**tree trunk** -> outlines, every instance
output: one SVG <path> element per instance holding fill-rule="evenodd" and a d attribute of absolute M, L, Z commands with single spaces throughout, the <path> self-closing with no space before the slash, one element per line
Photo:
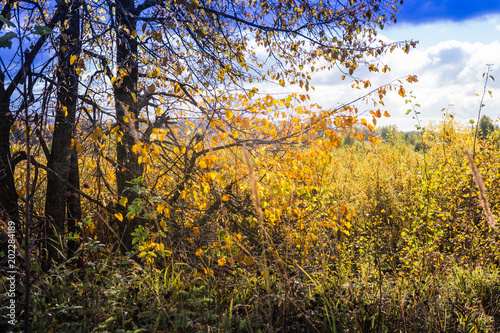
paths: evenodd
<path fill-rule="evenodd" d="M 73 189 L 68 190 L 67 204 L 68 226 L 68 233 L 76 234 L 78 231 L 78 221 L 81 221 L 82 217 L 80 194 Z M 77 151 L 73 150 L 71 152 L 70 164 L 69 183 L 75 188 L 79 190 L 80 186 L 78 159 Z M 68 246 L 68 257 L 72 257 L 75 253 L 78 248 L 80 243 L 78 239 L 74 239 L 69 241 Z M 82 262 L 78 261 L 78 265 Z"/>
<path fill-rule="evenodd" d="M 11 160 L 10 141 L 10 131 L 11 127 L 14 123 L 14 119 L 10 109 L 10 96 L 5 89 L 5 76 L 3 72 L 0 72 L 0 219 L 7 221 L 11 220 L 15 222 L 16 230 L 19 234 L 20 230 L 20 224 L 18 198 L 15 187 L 13 171 L 14 167 Z M 9 17 L 15 1 L 7 1 L 4 6 L 1 13 L 5 17 Z M 5 22 L 0 22 L 0 30 L 3 26 Z"/>
<path fill-rule="evenodd" d="M 63 17 L 62 22 L 66 22 L 66 26 L 62 30 L 59 38 L 58 63 L 56 75 L 58 84 L 57 95 L 56 113 L 51 154 L 47 165 L 52 171 L 47 173 L 47 189 L 45 209 L 45 215 L 48 221 L 47 236 L 49 240 L 48 253 L 48 260 L 46 264 L 50 265 L 51 260 L 58 260 L 59 256 L 56 241 L 57 237 L 65 237 L 66 205 L 68 200 L 67 187 L 64 181 L 69 181 L 71 161 L 71 144 L 75 123 L 79 76 L 77 72 L 78 60 L 70 59 L 74 56 L 79 57 L 81 52 L 80 35 L 80 2 L 76 1 L 60 2 Z"/>
<path fill-rule="evenodd" d="M 10 111 L 10 98 L 5 98 L 5 95 L 3 81 L 3 74 L 0 74 L 0 157 L 0 218 L 4 221 L 11 220 L 15 222 L 16 230 L 20 231 L 19 208 L 17 198 L 18 200 L 14 182 L 13 167 L 11 159 L 10 144 L 10 129 L 14 122 L 14 118 Z"/>
<path fill-rule="evenodd" d="M 136 30 L 136 19 L 133 15 L 135 8 L 134 0 L 120 0 L 117 4 L 116 14 L 117 36 L 116 42 L 117 46 L 116 58 L 118 70 L 114 88 L 114 93 L 116 108 L 116 118 L 123 136 L 121 140 L 117 145 L 117 164 L 116 174 L 118 194 L 127 198 L 130 205 L 138 196 L 134 193 L 127 189 L 132 186 L 129 182 L 141 176 L 143 171 L 141 166 L 138 162 L 138 155 L 133 152 L 132 147 L 137 143 L 139 130 L 138 121 L 140 109 L 137 102 L 138 68 L 138 49 L 137 38 L 132 36 L 132 32 Z M 122 252 L 132 249 L 132 238 L 131 234 L 137 227 L 139 222 L 137 218 L 129 220 L 125 218 L 120 225 L 120 230 L 123 242 Z M 127 210 L 123 210 L 124 216 Z"/>

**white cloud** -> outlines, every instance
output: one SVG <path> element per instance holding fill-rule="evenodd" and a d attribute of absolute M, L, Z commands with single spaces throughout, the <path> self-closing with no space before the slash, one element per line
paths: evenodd
<path fill-rule="evenodd" d="M 454 23 L 439 23 L 413 27 L 405 26 L 404 31 L 419 38 L 422 44 L 405 55 L 400 49 L 379 59 L 391 67 L 392 71 L 388 74 L 360 72 L 359 76 L 372 82 L 373 87 L 387 83 L 393 79 L 410 74 L 418 76 L 419 82 L 405 85 L 407 92 L 412 91 L 416 98 L 415 102 L 421 105 L 421 121 L 425 124 L 432 120 L 439 120 L 442 116 L 441 110 L 452 104 L 450 111 L 455 113 L 457 118 L 466 121 L 476 119 L 484 84 L 483 73 L 487 71 L 487 64 L 492 64 L 491 76 L 498 76 L 498 81 L 489 80 L 487 90 L 492 90 L 493 98 L 487 92 L 482 113 L 498 120 L 500 113 L 500 44 L 495 30 L 499 27 L 496 19 L 481 19 L 466 21 L 461 27 Z M 340 72 L 323 72 L 313 74 L 313 81 L 316 91 L 311 93 L 312 100 L 325 107 L 332 107 L 339 103 L 345 103 L 360 95 L 362 91 L 350 89 L 350 82 L 339 81 Z M 413 130 L 416 123 L 412 117 L 404 115 L 408 108 L 403 99 L 395 93 L 386 97 L 385 105 L 392 117 L 379 122 L 381 125 L 396 124 L 400 130 Z M 385 40 L 401 40 L 399 31 L 385 36 Z M 461 34 L 466 26 L 467 34 Z"/>

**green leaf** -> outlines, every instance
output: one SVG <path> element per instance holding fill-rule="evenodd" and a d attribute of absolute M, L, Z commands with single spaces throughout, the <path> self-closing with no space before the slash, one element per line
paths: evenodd
<path fill-rule="evenodd" d="M 43 36 L 51 34 L 56 33 L 56 32 L 46 27 L 40 26 L 41 25 L 36 25 L 32 31 L 32 33 L 37 34 L 41 36 Z"/>
<path fill-rule="evenodd" d="M 4 16 L 0 14 L 0 21 L 1 21 L 10 26 L 11 27 L 16 27 L 14 23 L 13 23 L 9 20 L 4 17 Z"/>
<path fill-rule="evenodd" d="M 10 49 L 12 45 L 12 38 L 18 37 L 16 36 L 18 35 L 13 32 L 8 32 L 8 33 L 1 37 L 0 38 L 0 48 L 8 48 Z"/>

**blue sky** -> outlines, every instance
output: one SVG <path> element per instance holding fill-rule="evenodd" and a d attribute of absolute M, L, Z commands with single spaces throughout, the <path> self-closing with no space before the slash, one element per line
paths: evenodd
<path fill-rule="evenodd" d="M 481 17 L 488 14 L 500 13 L 500 1 L 494 0 L 447 0 L 441 1 L 431 0 L 404 0 L 403 4 L 400 8 L 398 17 L 398 21 L 415 24 L 419 24 L 446 20 L 458 22 L 470 19 Z"/>
<path fill-rule="evenodd" d="M 419 40 L 418 46 L 407 55 L 399 50 L 382 58 L 382 62 L 391 66 L 391 72 L 384 74 L 363 74 L 363 78 L 369 79 L 375 87 L 409 74 L 418 76 L 420 82 L 406 86 L 407 92 L 412 91 L 416 98 L 415 102 L 421 105 L 421 120 L 426 124 L 432 121 L 437 121 L 442 117 L 441 109 L 447 108 L 465 123 L 476 118 L 480 99 L 484 83 L 482 75 L 487 69 L 486 64 L 492 64 L 492 74 L 497 80 L 488 82 L 488 90 L 492 91 L 494 97 L 486 97 L 483 113 L 500 123 L 500 0 L 443 0 L 404 0 L 397 13 L 398 23 L 387 27 L 378 34 L 386 41 Z M 340 73 L 325 72 L 314 74 L 312 84 L 317 88 L 315 92 L 309 91 L 312 100 L 326 108 L 334 107 L 341 103 L 345 103 L 358 97 L 360 92 L 350 88 L 350 83 L 339 80 Z M 383 125 L 396 124 L 400 130 L 413 130 L 416 122 L 410 117 L 405 115 L 407 108 L 403 99 L 395 94 L 387 97 L 385 105 L 391 116 L 378 123 Z M 2 56 L 6 56 L 9 51 L 2 49 Z"/>

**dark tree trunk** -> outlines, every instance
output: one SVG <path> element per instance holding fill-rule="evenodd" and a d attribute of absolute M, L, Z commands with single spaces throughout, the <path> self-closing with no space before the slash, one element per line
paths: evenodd
<path fill-rule="evenodd" d="M 80 1 L 67 1 L 59 4 L 63 17 L 62 22 L 67 22 L 59 38 L 58 63 L 56 75 L 58 85 L 55 124 L 50 158 L 47 165 L 51 171 L 47 173 L 47 189 L 45 209 L 45 215 L 48 221 L 47 231 L 48 245 L 48 260 L 46 264 L 50 265 L 51 259 L 58 260 L 56 237 L 64 237 L 66 233 L 65 227 L 68 196 L 66 183 L 69 179 L 71 166 L 71 141 L 75 124 L 79 76 L 77 72 L 78 60 L 70 61 L 73 56 L 79 57 L 81 52 L 80 35 Z"/>
<path fill-rule="evenodd" d="M 22 84 L 25 79 L 25 75 L 29 70 L 36 56 L 47 39 L 48 35 L 41 36 L 28 53 L 25 53 L 24 63 L 22 63 L 20 68 L 7 87 L 5 85 L 5 73 L 0 72 L 0 217 L 3 221 L 10 220 L 14 221 L 16 226 L 16 237 L 18 240 L 22 239 L 22 234 L 20 217 L 19 213 L 18 196 L 15 189 L 14 174 L 15 163 L 12 158 L 10 148 L 10 131 L 11 127 L 14 123 L 15 117 L 11 111 L 11 98 L 18 85 Z M 9 0 L 5 2 L 1 12 L 2 16 L 8 19 L 10 18 L 15 0 Z M 60 12 L 58 9 L 46 27 L 52 30 L 60 18 Z M 6 22 L 0 21 L 0 31 Z"/>
<path fill-rule="evenodd" d="M 117 187 L 119 195 L 127 197 L 129 205 L 137 198 L 136 194 L 127 189 L 132 186 L 129 182 L 141 176 L 143 171 L 141 166 L 138 162 L 138 155 L 133 152 L 132 148 L 138 139 L 138 120 L 140 109 L 137 102 L 138 68 L 138 48 L 137 39 L 130 35 L 136 30 L 136 19 L 133 14 L 135 10 L 135 2 L 131 0 L 121 0 L 117 2 L 116 16 L 117 36 L 116 42 L 117 46 L 117 78 L 114 89 L 114 93 L 116 108 L 116 118 L 123 136 L 121 141 L 117 145 L 117 160 L 118 164 L 116 169 Z M 123 241 L 122 252 L 132 249 L 132 238 L 131 233 L 138 225 L 138 218 L 130 220 L 124 219 L 120 226 L 120 230 Z M 124 120 L 127 116 L 128 123 Z"/>
<path fill-rule="evenodd" d="M 14 167 L 11 160 L 10 143 L 10 129 L 14 122 L 14 118 L 10 111 L 10 98 L 6 98 L 3 82 L 3 74 L 0 72 L 0 156 L 0 218 L 4 221 L 13 220 L 16 225 L 16 230 L 20 231 L 19 208 L 17 199 L 18 199 L 15 187 L 13 171 Z"/>
<path fill-rule="evenodd" d="M 72 188 L 68 190 L 67 206 L 68 224 L 68 233 L 76 234 L 78 231 L 78 221 L 81 221 L 82 217 L 80 194 Z M 80 187 L 79 171 L 78 160 L 78 156 L 76 151 L 72 149 L 71 154 L 70 167 L 69 182 L 74 188 L 79 189 Z M 68 257 L 72 257 L 75 253 L 78 248 L 80 243 L 78 239 L 74 239 L 68 242 Z"/>
<path fill-rule="evenodd" d="M 13 171 L 14 167 L 11 162 L 10 139 L 10 131 L 11 127 L 14 123 L 14 119 L 10 109 L 10 99 L 11 95 L 5 89 L 5 76 L 3 72 L 0 72 L 0 218 L 4 221 L 11 220 L 15 222 L 16 230 L 20 233 L 20 225 L 18 199 L 15 187 Z M 10 17 L 10 12 L 13 7 L 14 1 L 7 1 L 4 6 L 1 13 L 5 17 Z M 0 22 L 0 30 L 3 26 L 5 22 Z"/>

